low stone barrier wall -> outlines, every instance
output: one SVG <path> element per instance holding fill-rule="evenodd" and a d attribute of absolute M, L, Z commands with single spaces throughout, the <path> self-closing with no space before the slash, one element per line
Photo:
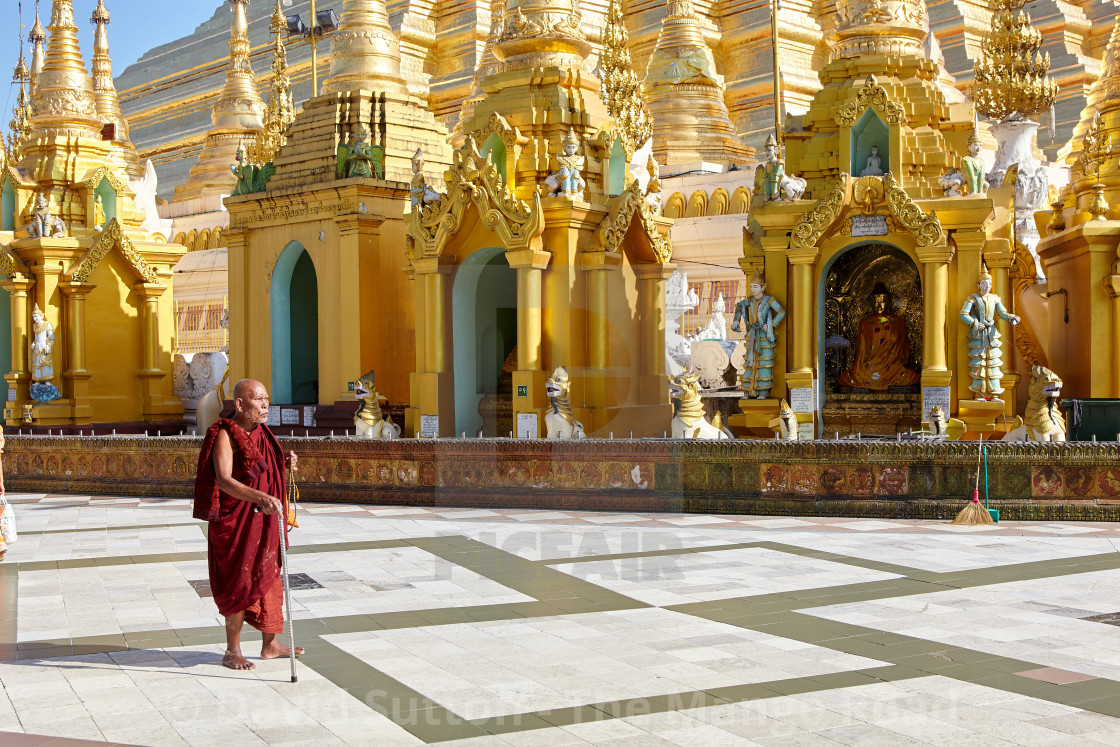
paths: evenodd
<path fill-rule="evenodd" d="M 469 439 L 372 441 L 348 439 L 286 438 L 281 441 L 300 455 L 299 486 L 304 500 L 373 504 L 605 510 L 936 518 L 950 518 L 971 498 L 978 462 L 977 442 L 817 442 L 625 440 L 564 442 L 539 440 Z M 193 437 L 65 437 L 9 436 L 4 461 L 6 485 L 14 491 L 190 497 L 201 440 Z M 991 505 L 1006 519 L 1120 520 L 1120 444 L 1078 442 L 1063 444 L 989 444 L 988 470 Z M 983 498 L 984 476 L 981 468 L 980 489 Z"/>

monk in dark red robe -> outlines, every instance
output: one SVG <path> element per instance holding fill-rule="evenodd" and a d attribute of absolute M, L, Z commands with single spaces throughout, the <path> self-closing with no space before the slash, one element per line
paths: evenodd
<path fill-rule="evenodd" d="M 296 470 L 296 455 L 290 451 L 287 458 L 266 423 L 269 401 L 265 386 L 256 380 L 241 380 L 234 386 L 234 418 L 218 420 L 207 432 L 200 455 L 194 493 L 194 518 L 208 521 L 208 555 L 210 586 L 219 611 L 226 619 L 227 646 L 222 664 L 233 669 L 251 669 L 255 666 L 241 654 L 240 635 L 245 621 L 262 632 L 262 660 L 289 656 L 289 649 L 276 638 L 283 630 L 283 590 L 279 547 L 282 523 L 287 513 L 285 469 Z"/>

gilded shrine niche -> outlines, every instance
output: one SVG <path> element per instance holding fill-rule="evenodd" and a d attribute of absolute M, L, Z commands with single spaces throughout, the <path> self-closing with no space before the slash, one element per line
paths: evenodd
<path fill-rule="evenodd" d="M 919 270 L 904 251 L 886 244 L 873 244 L 849 249 L 832 264 L 824 281 L 822 368 L 825 372 L 823 413 L 825 433 L 892 435 L 920 426 L 920 378 L 922 364 L 923 297 Z"/>

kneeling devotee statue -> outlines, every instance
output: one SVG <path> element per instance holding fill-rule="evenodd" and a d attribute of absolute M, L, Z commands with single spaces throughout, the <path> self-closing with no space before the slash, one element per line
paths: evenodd
<path fill-rule="evenodd" d="M 871 293 L 873 309 L 860 323 L 855 348 L 855 360 L 850 369 L 841 374 L 839 381 L 840 385 L 882 392 L 891 387 L 916 385 L 920 378 L 919 372 L 907 366 L 910 353 L 910 346 L 905 319 L 891 311 L 891 294 L 882 282 L 877 282 Z"/>

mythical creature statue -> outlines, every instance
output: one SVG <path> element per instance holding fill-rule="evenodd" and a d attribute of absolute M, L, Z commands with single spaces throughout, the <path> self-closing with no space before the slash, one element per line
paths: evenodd
<path fill-rule="evenodd" d="M 578 201 L 583 199 L 586 182 L 580 173 L 585 165 L 585 157 L 577 154 L 580 143 L 575 134 L 573 129 L 569 127 L 569 131 L 563 143 L 563 153 L 556 158 L 560 168 L 545 179 L 545 186 L 551 196 L 562 195 Z"/>
<path fill-rule="evenodd" d="M 959 169 L 953 168 L 938 178 L 939 185 L 946 197 L 953 197 L 962 196 L 961 189 L 967 185 L 965 174 Z"/>
<path fill-rule="evenodd" d="M 270 162 L 260 166 L 253 165 L 246 160 L 246 154 L 243 147 L 239 146 L 235 156 L 236 162 L 229 166 L 237 181 L 233 194 L 235 196 L 255 193 L 264 191 L 270 178 L 275 172 L 275 166 Z"/>
<path fill-rule="evenodd" d="M 428 186 L 422 172 L 424 162 L 422 148 L 418 147 L 412 159 L 412 167 L 413 175 L 410 189 L 411 205 L 427 205 L 439 201 L 441 195 Z"/>
<path fill-rule="evenodd" d="M 336 150 L 336 177 L 340 179 L 356 177 L 379 178 L 384 178 L 384 149 L 378 145 L 372 145 L 367 142 L 370 136 L 369 130 L 363 125 L 355 132 L 351 143 L 339 145 Z"/>
<path fill-rule="evenodd" d="M 61 238 L 66 236 L 66 225 L 62 220 L 52 214 L 49 201 L 43 194 L 39 194 L 36 198 L 34 211 L 28 229 L 29 238 Z"/>
<path fill-rule="evenodd" d="M 374 384 L 374 372 L 370 371 L 355 382 L 355 398 L 360 401 L 361 405 L 355 414 L 354 420 L 356 437 L 372 439 L 391 439 L 400 437 L 401 428 L 393 423 L 390 417 L 382 414 L 381 403 L 388 403 L 388 398 L 378 392 Z"/>
<path fill-rule="evenodd" d="M 977 400 L 999 399 L 1004 390 L 1001 385 L 1002 371 L 1001 336 L 996 327 L 997 318 L 1016 326 L 1020 320 L 1018 316 L 1008 313 L 998 295 L 991 292 L 992 277 L 984 268 L 977 283 L 978 291 L 968 297 L 958 317 L 968 326 L 969 363 L 972 380 L 970 388 Z"/>
<path fill-rule="evenodd" d="M 546 438 L 551 439 L 581 439 L 585 437 L 584 428 L 580 422 L 575 420 L 570 403 L 570 389 L 571 383 L 565 367 L 561 366 L 555 369 L 545 382 L 546 394 L 550 399 L 552 406 L 551 411 L 545 416 Z"/>
<path fill-rule="evenodd" d="M 806 188 L 807 184 L 806 180 L 796 176 L 786 174 L 784 161 L 780 157 L 778 144 L 772 133 L 768 138 L 765 145 L 767 160 L 756 168 L 754 182 L 754 193 L 763 195 L 764 200 L 771 201 L 786 199 L 791 200 L 800 199 Z"/>
<path fill-rule="evenodd" d="M 705 416 L 700 397 L 699 375 L 691 369 L 676 376 L 668 376 L 671 397 L 676 400 L 676 412 L 671 424 L 672 436 L 675 440 L 683 438 L 714 440 L 734 439 L 733 433 L 722 427 L 720 416 L 717 412 L 713 423 L 709 423 Z"/>
<path fill-rule="evenodd" d="M 785 399 L 781 399 L 780 403 L 779 416 L 770 421 L 770 428 L 776 430 L 779 440 L 784 441 L 795 441 L 799 439 L 797 417 Z"/>
<path fill-rule="evenodd" d="M 766 282 L 757 270 L 750 281 L 751 296 L 737 303 L 731 327 L 732 331 L 739 332 L 741 322 L 746 326 L 744 343 L 746 350 L 741 382 L 745 395 L 749 398 L 765 399 L 769 397 L 772 386 L 772 374 L 775 344 L 775 329 L 783 321 L 786 312 L 773 297 L 765 294 Z"/>
<path fill-rule="evenodd" d="M 985 179 L 986 166 L 980 155 L 982 144 L 977 131 L 974 129 L 968 141 L 969 155 L 962 158 L 962 168 L 966 179 L 969 193 L 974 194 L 981 194 L 987 190 L 987 183 Z"/>
<path fill-rule="evenodd" d="M 1002 440 L 1007 441 L 1019 441 L 1030 440 L 1038 442 L 1066 442 L 1066 419 L 1058 401 L 1063 384 L 1062 380 L 1049 369 L 1039 365 L 1033 365 L 1028 390 L 1029 398 L 1024 412 L 1023 425 L 1009 432 Z"/>
<path fill-rule="evenodd" d="M 941 407 L 935 406 L 930 412 L 929 433 L 927 437 L 936 440 L 958 440 L 968 429 L 964 422 L 953 418 L 947 418 Z"/>

